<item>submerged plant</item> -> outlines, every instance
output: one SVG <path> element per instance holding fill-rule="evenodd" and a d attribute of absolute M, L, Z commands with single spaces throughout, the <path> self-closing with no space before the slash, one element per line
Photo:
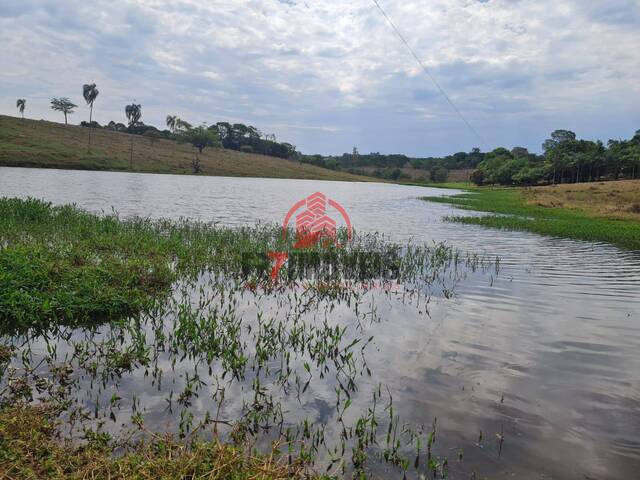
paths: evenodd
<path fill-rule="evenodd" d="M 406 474 L 411 468 L 428 475 L 444 475 L 449 463 L 434 453 L 436 427 L 427 435 L 420 426 L 403 425 L 390 388 L 379 383 L 367 357 L 377 347 L 377 329 L 388 321 L 383 313 L 392 308 L 413 308 L 418 318 L 428 319 L 428 306 L 434 297 L 447 301 L 468 273 L 495 268 L 496 262 L 460 252 L 444 244 L 393 244 L 375 235 L 357 235 L 342 248 L 315 248 L 299 251 L 282 241 L 279 227 L 226 228 L 202 223 L 120 219 L 116 215 L 94 216 L 70 206 L 58 207 L 35 200 L 0 199 L 0 313 L 4 327 L 0 343 L 18 346 L 0 382 L 0 395 L 5 405 L 42 401 L 59 411 L 60 433 L 72 440 L 85 439 L 103 446 L 118 438 L 150 438 L 155 448 L 171 449 L 214 438 L 211 448 L 238 441 L 269 454 L 268 444 L 275 440 L 289 467 L 326 471 L 330 474 L 366 476 L 376 459 Z M 271 282 L 269 251 L 286 251 L 289 260 L 276 283 Z M 308 416 L 318 398 L 325 398 L 331 397 L 321 420 Z M 173 433 L 179 440 L 165 440 L 164 433 Z M 154 431 L 162 423 L 163 432 Z"/>

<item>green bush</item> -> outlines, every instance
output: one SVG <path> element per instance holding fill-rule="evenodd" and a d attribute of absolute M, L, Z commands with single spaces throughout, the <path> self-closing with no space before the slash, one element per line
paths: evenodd
<path fill-rule="evenodd" d="M 445 167 L 441 166 L 437 166 L 432 168 L 430 172 L 430 177 L 431 181 L 438 183 L 446 182 L 448 178 L 448 171 Z"/>

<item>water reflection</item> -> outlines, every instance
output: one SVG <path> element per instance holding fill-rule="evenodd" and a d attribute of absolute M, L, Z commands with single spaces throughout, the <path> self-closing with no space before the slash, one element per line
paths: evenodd
<path fill-rule="evenodd" d="M 460 249 L 502 256 L 500 275 L 491 279 L 473 276 L 458 285 L 456 298 L 431 301 L 428 318 L 414 306 L 395 303 L 379 306 L 381 321 L 374 326 L 375 346 L 367 359 L 377 378 L 388 385 L 394 396 L 394 405 L 412 425 L 430 425 L 434 417 L 439 418 L 439 437 L 449 449 L 464 449 L 464 461 L 451 466 L 451 471 L 467 477 L 474 471 L 499 478 L 633 478 L 640 467 L 640 263 L 640 255 L 604 245 L 444 223 L 442 217 L 454 211 L 451 206 L 422 202 L 418 196 L 444 193 L 422 188 L 375 184 L 129 174 L 0 168 L 0 195 L 33 196 L 59 203 L 73 202 L 92 211 L 108 211 L 113 207 L 124 216 L 187 217 L 233 225 L 280 221 L 293 202 L 318 189 L 341 202 L 348 211 L 356 229 L 381 232 L 397 240 L 446 241 Z M 166 423 L 166 400 L 149 388 L 142 368 L 120 379 L 120 390 L 135 392 L 153 422 Z M 316 390 L 296 416 L 322 422 L 335 417 L 335 392 L 328 388 Z M 191 366 L 177 366 L 174 376 L 184 382 Z M 202 411 L 209 407 L 203 398 L 194 399 L 194 409 Z M 333 319 L 349 319 L 349 311 L 336 310 Z M 504 433 L 504 445 L 499 456 L 496 433 Z M 360 388 L 368 394 L 366 379 Z M 117 413 L 127 419 L 130 410 Z"/>

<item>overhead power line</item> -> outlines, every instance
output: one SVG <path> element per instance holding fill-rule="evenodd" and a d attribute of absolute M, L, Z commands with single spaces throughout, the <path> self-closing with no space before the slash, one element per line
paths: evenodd
<path fill-rule="evenodd" d="M 372 0 L 372 1 L 401 40 L 407 48 L 410 53 L 422 69 L 456 113 L 468 128 L 477 138 L 481 144 L 485 143 L 483 139 L 457 107 L 449 96 L 441 86 L 410 45 L 404 36 L 379 3 L 378 0 Z"/>

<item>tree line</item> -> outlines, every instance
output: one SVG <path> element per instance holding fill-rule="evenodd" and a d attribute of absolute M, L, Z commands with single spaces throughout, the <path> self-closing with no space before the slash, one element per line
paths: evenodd
<path fill-rule="evenodd" d="M 159 129 L 154 126 L 145 124 L 142 120 L 142 105 L 134 102 L 124 107 L 126 123 L 111 121 L 103 126 L 92 119 L 93 107 L 99 93 L 95 84 L 86 84 L 82 86 L 83 97 L 90 108 L 89 121 L 80 122 L 81 126 L 90 128 L 89 139 L 89 149 L 91 145 L 91 132 L 95 129 L 104 129 L 113 131 L 146 136 L 152 138 L 163 138 L 191 144 L 201 153 L 205 147 L 220 147 L 250 153 L 262 154 L 287 159 L 297 159 L 299 155 L 294 145 L 286 142 L 278 142 L 274 134 L 263 134 L 256 127 L 239 123 L 218 122 L 210 126 L 203 124 L 196 127 L 174 115 L 167 115 L 166 120 L 167 129 Z M 74 113 L 78 105 L 67 97 L 51 98 L 51 108 L 63 114 L 66 126 L 68 123 L 68 116 Z M 16 106 L 23 119 L 27 100 L 22 98 L 16 101 Z"/>
<path fill-rule="evenodd" d="M 305 155 L 297 151 L 295 146 L 286 142 L 278 142 L 274 134 L 265 135 L 255 127 L 239 123 L 219 122 L 209 126 L 205 124 L 195 127 L 174 115 L 166 116 L 166 129 L 161 130 L 142 121 L 142 105 L 134 103 L 125 106 L 126 124 L 113 121 L 103 126 L 92 120 L 93 106 L 99 94 L 96 84 L 85 84 L 82 88 L 83 98 L 90 108 L 89 121 L 82 121 L 81 126 L 90 127 L 89 144 L 91 148 L 91 130 L 98 128 L 156 138 L 164 138 L 190 144 L 201 153 L 205 147 L 217 147 L 290 159 L 330 169 L 394 180 L 409 178 L 401 169 L 409 167 L 426 172 L 423 179 L 435 182 L 446 182 L 450 170 L 471 169 L 470 179 L 476 184 L 531 185 L 546 183 L 566 183 L 640 178 L 640 129 L 629 139 L 609 140 L 605 146 L 604 142 L 578 139 L 573 131 L 556 129 L 542 145 L 543 154 L 530 153 L 525 147 L 516 147 L 510 150 L 501 147 L 485 153 L 474 147 L 470 152 L 459 152 L 443 157 L 410 157 L 400 154 L 382 154 L 378 152 L 360 154 L 357 149 L 339 156 Z M 51 99 L 51 108 L 62 113 L 67 125 L 67 117 L 78 107 L 67 96 Z M 16 106 L 23 119 L 27 100 L 22 98 L 16 101 Z M 194 171 L 199 171 L 199 160 L 196 156 Z"/>
<path fill-rule="evenodd" d="M 510 150 L 501 147 L 485 153 L 474 147 L 470 152 L 460 152 L 443 157 L 412 158 L 401 154 L 386 155 L 378 153 L 360 154 L 355 147 L 351 153 L 345 153 L 340 156 L 300 155 L 300 161 L 331 169 L 395 180 L 410 178 L 400 169 L 409 168 L 426 171 L 422 179 L 434 182 L 446 182 L 449 170 L 470 169 L 470 180 L 477 184 L 524 185 L 567 183 L 640 178 L 640 129 L 629 139 L 609 140 L 606 145 L 601 141 L 579 140 L 574 132 L 567 130 L 555 130 L 542 145 L 543 154 L 530 153 L 525 147 L 516 147 Z"/>
<path fill-rule="evenodd" d="M 470 169 L 476 168 L 484 159 L 486 154 L 475 148 L 470 152 L 460 152 L 443 157 L 430 157 L 414 158 L 401 154 L 382 154 L 378 152 L 374 152 L 367 154 L 361 154 L 355 147 L 351 153 L 345 153 L 339 156 L 305 155 L 299 155 L 299 161 L 335 170 L 342 170 L 352 173 L 373 176 L 380 178 L 395 180 L 400 180 L 410 178 L 400 169 L 411 168 L 424 171 L 423 179 L 434 182 L 443 182 L 447 180 L 449 170 Z"/>
<path fill-rule="evenodd" d="M 636 131 L 633 137 L 627 140 L 609 140 L 606 145 L 601 141 L 596 141 L 577 139 L 576 134 L 568 130 L 555 130 L 543 144 L 543 155 L 530 154 L 525 148 L 519 147 L 509 150 L 500 147 L 486 154 L 485 158 L 471 174 L 471 179 L 475 184 L 524 185 L 570 183 L 640 178 L 640 130 Z"/>

